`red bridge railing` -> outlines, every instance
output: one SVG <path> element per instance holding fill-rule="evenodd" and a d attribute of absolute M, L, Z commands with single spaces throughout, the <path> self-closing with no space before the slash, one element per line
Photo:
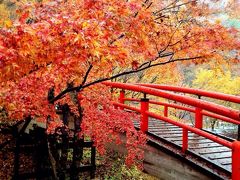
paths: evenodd
<path fill-rule="evenodd" d="M 165 85 L 153 84 L 145 84 L 141 83 L 143 84 L 138 84 L 147 87 L 149 87 L 157 89 L 170 91 L 177 92 L 185 93 L 189 94 L 193 94 L 198 96 L 201 97 L 201 96 L 208 97 L 216 99 L 221 100 L 232 102 L 240 104 L 240 97 L 232 95 L 228 95 L 228 94 L 212 92 L 198 89 L 189 88 L 174 86 Z"/>
<path fill-rule="evenodd" d="M 231 142 L 202 130 L 203 124 L 203 116 L 207 116 L 215 118 L 233 124 L 240 125 L 240 111 L 236 110 L 199 99 L 194 98 L 172 93 L 167 91 L 181 92 L 185 93 L 194 94 L 198 96 L 203 96 L 212 98 L 236 103 L 240 103 L 240 97 L 236 96 L 219 93 L 205 91 L 196 89 L 186 88 L 171 86 L 167 86 L 151 84 L 132 84 L 124 83 L 108 82 L 102 83 L 113 88 L 117 88 L 121 89 L 119 98 L 119 102 L 113 102 L 115 106 L 121 109 L 128 109 L 140 113 L 141 115 L 140 129 L 144 132 L 148 131 L 148 121 L 149 117 L 150 117 L 172 124 L 179 127 L 183 129 L 182 133 L 182 152 L 185 153 L 188 148 L 188 131 L 211 140 L 224 146 L 232 149 L 232 180 L 238 180 L 240 177 L 240 141 Z M 168 117 L 168 108 L 171 107 L 195 113 L 195 127 L 173 120 Z M 159 102 L 147 99 L 146 94 L 152 95 L 158 97 L 164 98 L 185 104 L 185 105 L 189 105 L 192 107 L 187 107 L 176 104 L 172 104 L 163 102 Z M 140 100 L 132 98 L 125 98 L 124 90 L 129 90 L 135 92 L 139 92 L 144 93 L 144 97 Z M 164 111 L 163 116 L 149 111 L 149 104 L 155 104 L 164 106 Z M 133 107 L 128 105 L 124 104 L 125 101 L 133 101 L 140 102 L 140 108 Z"/>

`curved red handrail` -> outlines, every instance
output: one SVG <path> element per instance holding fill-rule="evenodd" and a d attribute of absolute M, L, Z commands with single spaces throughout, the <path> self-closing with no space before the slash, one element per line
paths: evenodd
<path fill-rule="evenodd" d="M 169 91 L 180 92 L 184 93 L 193 94 L 195 95 L 208 97 L 216 99 L 223 100 L 236 103 L 240 103 L 240 96 L 229 95 L 221 93 L 208 91 L 197 89 L 182 87 L 166 85 L 152 84 L 148 84 L 140 83 L 137 85 L 146 86 L 144 87 L 149 87 L 161 90 L 165 90 Z"/>
<path fill-rule="evenodd" d="M 172 120 L 169 118 L 162 116 L 156 114 L 151 112 L 147 112 L 147 113 L 150 117 L 164 121 L 172 124 L 177 126 L 188 130 L 194 133 L 209 139 L 213 141 L 229 148 L 232 148 L 232 142 L 230 142 L 228 141 L 211 134 L 207 132 L 204 132 L 203 130 L 195 128 L 185 124 Z"/>
<path fill-rule="evenodd" d="M 164 121 L 177 126 L 181 128 L 183 128 L 194 133 L 209 139 L 214 141 L 215 142 L 223 145 L 224 146 L 229 147 L 227 148 L 232 148 L 232 142 L 230 142 L 228 141 L 211 134 L 200 129 L 193 127 L 190 126 L 180 122 L 175 121 L 169 118 L 155 114 L 156 113 L 148 112 L 149 111 L 145 112 L 151 117 L 156 119 Z M 140 112 L 141 110 L 137 108 L 134 108 L 130 106 L 124 104 L 113 102 L 113 104 L 117 106 L 126 108 L 127 109 L 135 111 Z"/>
<path fill-rule="evenodd" d="M 195 109 L 190 107 L 185 107 L 177 104 L 173 104 L 162 102 L 154 101 L 150 100 L 149 103 L 152 104 L 160 105 L 169 107 L 179 109 L 190 112 L 195 113 Z M 219 119 L 226 122 L 231 123 L 238 125 L 240 125 L 240 121 L 236 120 L 223 116 L 216 114 L 206 111 L 202 111 L 202 114 L 206 116 L 214 118 Z M 139 99 L 131 98 L 124 98 L 124 100 L 129 101 L 141 102 L 140 101 Z"/>
<path fill-rule="evenodd" d="M 135 85 L 127 83 L 108 82 L 104 82 L 103 84 L 116 88 L 122 88 L 120 89 L 130 90 L 138 92 L 140 92 L 156 96 L 161 97 L 180 102 L 186 104 L 196 107 L 204 109 L 208 111 L 216 113 L 236 120 L 240 120 L 240 111 L 234 110 L 223 106 L 208 102 L 198 99 L 181 95 L 176 94 L 164 91 L 157 89 L 152 88 L 143 86 L 141 85 Z"/>

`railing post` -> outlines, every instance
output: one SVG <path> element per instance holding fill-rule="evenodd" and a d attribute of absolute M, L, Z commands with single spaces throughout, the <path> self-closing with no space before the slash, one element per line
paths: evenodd
<path fill-rule="evenodd" d="M 146 111 L 150 110 L 149 109 L 149 98 L 148 100 L 145 96 L 145 98 L 142 98 L 141 101 L 141 120 L 140 127 L 141 131 L 145 132 L 148 131 L 148 114 L 147 116 Z"/>
<path fill-rule="evenodd" d="M 126 91 L 122 90 L 121 89 L 119 99 L 119 103 L 124 104 L 125 92 Z M 119 108 L 122 110 L 124 110 L 124 108 L 122 107 Z"/>
<path fill-rule="evenodd" d="M 234 141 L 232 145 L 232 180 L 239 180 L 240 176 L 240 141 Z"/>
<path fill-rule="evenodd" d="M 182 152 L 185 153 L 188 148 L 188 130 L 184 128 L 182 130 Z"/>
<path fill-rule="evenodd" d="M 203 120 L 202 109 L 197 107 L 196 106 L 195 113 L 195 127 L 199 129 L 202 129 L 203 124 Z"/>
<path fill-rule="evenodd" d="M 168 106 L 166 105 L 164 105 L 164 116 L 167 117 L 168 117 Z"/>

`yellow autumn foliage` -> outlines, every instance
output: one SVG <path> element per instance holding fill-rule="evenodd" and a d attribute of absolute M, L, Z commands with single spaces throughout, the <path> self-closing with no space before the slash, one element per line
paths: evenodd
<path fill-rule="evenodd" d="M 210 70 L 201 68 L 197 70 L 196 74 L 196 78 L 193 82 L 194 89 L 195 88 L 204 89 L 206 90 L 224 93 L 226 94 L 239 95 L 240 95 L 240 76 L 234 76 L 231 72 L 230 70 L 224 71 L 221 70 L 223 69 L 218 68 Z"/>
<path fill-rule="evenodd" d="M 197 69 L 196 73 L 196 77 L 193 82 L 193 87 L 210 91 L 219 92 L 227 94 L 235 95 L 239 96 L 240 94 L 240 77 L 238 73 L 237 72 L 234 76 L 233 72 L 235 71 L 230 71 L 230 69 L 224 71 L 222 67 L 216 67 L 218 68 L 209 69 L 205 69 L 201 68 Z M 209 98 L 204 98 L 209 101 L 235 109 L 239 109 L 240 105 L 238 104 L 225 101 L 211 99 Z M 213 118 L 209 118 L 205 125 L 207 127 L 211 127 L 213 130 L 215 127 L 215 123 L 216 125 L 217 120 Z"/>
<path fill-rule="evenodd" d="M 152 77 L 156 76 L 156 80 L 152 83 L 159 84 L 163 84 L 180 85 L 182 82 L 182 77 L 183 79 L 181 72 L 178 71 L 178 68 L 176 68 L 177 64 L 168 64 L 163 67 L 165 68 L 161 67 L 154 67 L 147 70 L 146 70 L 145 74 L 144 79 L 148 80 L 149 79 Z M 148 82 L 147 80 L 146 82 Z"/>
<path fill-rule="evenodd" d="M 0 4 L 0 27 L 2 27 L 6 25 L 6 24 L 9 25 L 10 13 L 10 12 L 7 8 L 5 4 Z"/>

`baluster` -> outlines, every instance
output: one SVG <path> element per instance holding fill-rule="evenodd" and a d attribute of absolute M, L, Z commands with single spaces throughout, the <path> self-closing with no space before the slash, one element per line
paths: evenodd
<path fill-rule="evenodd" d="M 164 105 L 164 116 L 167 117 L 168 117 L 168 106 L 166 105 Z"/>
<path fill-rule="evenodd" d="M 203 124 L 203 120 L 202 109 L 197 107 L 196 106 L 195 113 L 195 127 L 199 129 L 202 129 Z M 197 95 L 198 99 L 201 99 L 201 95 Z"/>
<path fill-rule="evenodd" d="M 146 94 L 144 94 L 144 98 L 141 99 L 141 121 L 140 128 L 143 132 L 147 132 L 148 130 L 148 120 L 149 118 L 147 114 L 146 115 L 146 111 L 150 110 L 149 109 L 149 99 L 146 98 Z"/>
<path fill-rule="evenodd" d="M 182 130 L 182 152 L 185 153 L 188 148 L 188 130 L 184 128 Z"/>
<path fill-rule="evenodd" d="M 203 120 L 202 109 L 197 107 L 196 106 L 195 113 L 195 127 L 199 129 L 202 129 L 203 124 Z"/>
<path fill-rule="evenodd" d="M 232 180 L 239 180 L 240 174 L 240 141 L 234 141 L 232 145 Z"/>
<path fill-rule="evenodd" d="M 126 91 L 122 90 L 121 89 L 119 99 L 119 103 L 124 104 L 125 100 L 124 101 L 125 96 L 125 92 Z M 119 108 L 122 110 L 124 110 L 124 108 L 122 107 Z"/>

